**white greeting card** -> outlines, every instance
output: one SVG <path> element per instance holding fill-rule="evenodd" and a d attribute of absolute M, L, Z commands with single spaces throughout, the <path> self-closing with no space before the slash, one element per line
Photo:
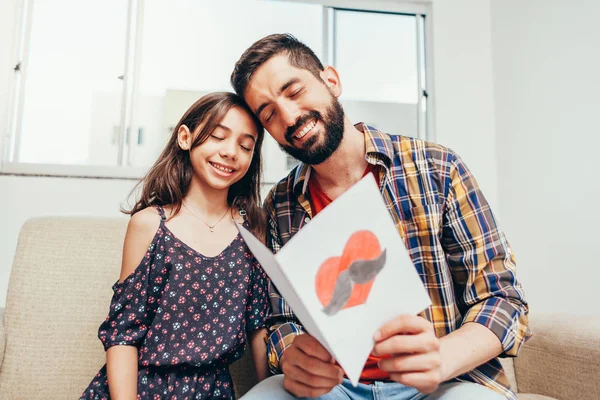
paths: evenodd
<path fill-rule="evenodd" d="M 430 305 L 430 300 L 382 198 L 372 174 L 368 174 L 317 215 L 275 255 L 246 229 L 238 224 L 238 229 L 256 258 L 307 331 L 321 343 L 334 357 L 354 385 L 358 382 L 365 363 L 374 346 L 373 335 L 380 326 L 401 314 L 417 314 Z"/>

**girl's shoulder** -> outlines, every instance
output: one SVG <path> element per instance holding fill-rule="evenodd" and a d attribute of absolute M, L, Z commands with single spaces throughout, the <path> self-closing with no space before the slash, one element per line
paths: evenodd
<path fill-rule="evenodd" d="M 142 262 L 151 245 L 157 236 L 161 223 L 161 218 L 158 210 L 154 207 L 148 207 L 131 215 L 124 241 L 121 273 L 119 281 L 121 282 L 133 273 Z"/>
<path fill-rule="evenodd" d="M 154 206 L 149 206 L 131 216 L 128 226 L 126 236 L 126 242 L 132 242 L 136 245 L 147 245 L 151 243 L 157 234 L 163 223 L 163 214 L 165 211 Z"/>
<path fill-rule="evenodd" d="M 141 233 L 148 232 L 146 233 L 152 232 L 153 235 L 157 230 L 160 224 L 161 216 L 158 209 L 154 206 L 150 206 L 134 214 L 130 219 L 129 223 L 129 227 L 133 228 Z"/>

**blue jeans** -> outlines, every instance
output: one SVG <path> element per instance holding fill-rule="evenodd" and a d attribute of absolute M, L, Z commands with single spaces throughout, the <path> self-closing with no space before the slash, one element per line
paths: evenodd
<path fill-rule="evenodd" d="M 343 383 L 335 387 L 331 392 L 315 399 L 320 400 L 381 400 L 385 399 L 396 400 L 504 400 L 503 396 L 481 385 L 472 383 L 450 382 L 442 384 L 435 393 L 426 395 L 419 392 L 415 389 L 395 382 L 376 382 L 371 385 L 359 384 L 355 389 L 348 379 L 344 379 Z M 292 400 L 297 399 L 283 389 L 283 375 L 275 375 L 260 383 L 243 396 L 241 400 Z"/>

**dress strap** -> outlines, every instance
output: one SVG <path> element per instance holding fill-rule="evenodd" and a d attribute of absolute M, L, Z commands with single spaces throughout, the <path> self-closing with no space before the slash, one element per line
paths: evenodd
<path fill-rule="evenodd" d="M 246 210 L 242 208 L 239 208 L 238 213 L 238 215 L 242 217 L 243 223 L 241 224 L 247 228 L 250 226 Z"/>
<path fill-rule="evenodd" d="M 163 207 L 159 205 L 156 205 L 156 208 L 161 218 L 161 221 L 166 221 L 166 217 L 165 212 Z"/>

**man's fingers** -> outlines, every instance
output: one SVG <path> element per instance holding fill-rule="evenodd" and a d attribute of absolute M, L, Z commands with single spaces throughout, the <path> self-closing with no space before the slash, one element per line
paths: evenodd
<path fill-rule="evenodd" d="M 381 359 L 378 364 L 379 368 L 389 373 L 408 372 L 420 372 L 438 369 L 441 365 L 441 359 L 438 353 L 423 353 L 425 354 L 391 356 L 393 357 L 386 359 Z"/>
<path fill-rule="evenodd" d="M 343 374 L 333 377 L 331 377 L 316 375 L 298 366 L 294 365 L 288 363 L 282 370 L 285 376 L 293 377 L 292 379 L 306 386 L 314 388 L 327 389 L 329 390 L 343 381 Z"/>
<path fill-rule="evenodd" d="M 292 345 L 283 354 L 281 362 L 281 367 L 285 375 L 289 372 L 285 369 L 291 366 L 301 369 L 313 376 L 317 376 L 335 381 L 337 385 L 343 378 L 343 370 L 338 365 L 313 356 L 307 352 L 314 354 L 310 349 L 310 341 L 307 345 L 297 341 L 302 336 L 298 336 L 294 341 Z M 310 385 L 309 381 L 301 381 L 305 384 Z M 329 353 L 326 352 L 328 358 L 330 358 Z"/>
<path fill-rule="evenodd" d="M 315 338 L 308 334 L 304 334 L 302 335 L 296 336 L 293 342 L 293 345 L 309 356 L 313 357 L 328 363 L 333 363 L 333 358 L 327 350 Z"/>
<path fill-rule="evenodd" d="M 286 361 L 282 367 L 284 374 L 288 373 L 285 369 L 286 366 L 292 366 L 301 369 L 314 376 L 317 376 L 335 381 L 338 385 L 343 377 L 343 370 L 338 366 L 307 355 L 298 349 L 290 349 L 285 352 L 292 350 L 292 354 L 286 354 Z M 306 385 L 311 382 L 305 381 Z"/>
<path fill-rule="evenodd" d="M 411 335 L 396 335 L 375 344 L 373 351 L 374 355 L 378 356 L 392 354 L 422 353 L 437 352 L 439 349 L 439 339 L 430 333 L 421 333 L 423 334 Z"/>
<path fill-rule="evenodd" d="M 309 335 L 300 335 L 295 338 L 291 346 L 286 349 L 280 361 L 280 365 L 284 374 L 284 388 L 291 393 L 298 397 L 318 397 L 331 391 L 337 385 L 343 381 L 343 370 L 339 366 L 332 362 L 332 358 L 325 348 L 315 339 Z"/>
<path fill-rule="evenodd" d="M 401 315 L 381 326 L 378 331 L 374 335 L 374 340 L 378 342 L 386 339 L 392 336 L 400 334 L 416 334 L 434 329 L 431 322 L 419 316 L 409 315 Z"/>

